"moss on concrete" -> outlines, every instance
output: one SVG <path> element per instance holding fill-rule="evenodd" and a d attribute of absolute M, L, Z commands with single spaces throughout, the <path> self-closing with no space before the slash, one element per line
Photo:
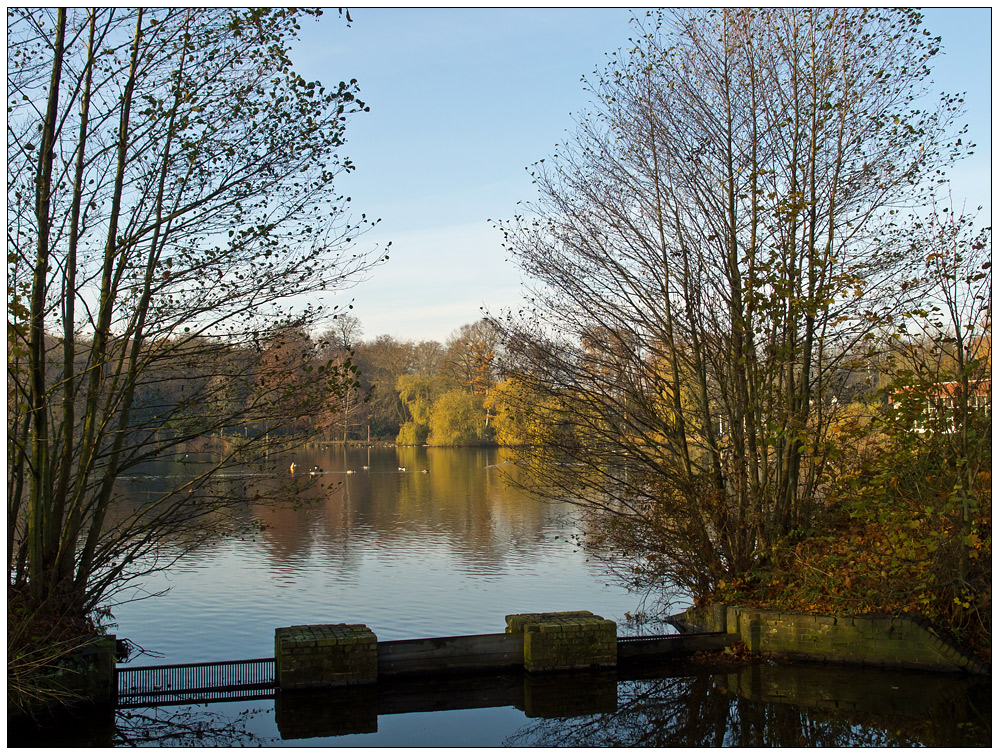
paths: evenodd
<path fill-rule="evenodd" d="M 588 612 L 564 612 L 541 614 L 513 615 L 507 616 L 507 633 L 522 633 L 524 637 L 524 667 L 526 671 L 535 672 L 586 669 L 596 667 L 614 667 L 617 663 L 617 627 L 615 623 Z"/>
<path fill-rule="evenodd" d="M 275 629 L 275 668 L 278 688 L 283 689 L 295 689 L 373 683 L 377 680 L 377 638 L 369 628 L 362 624 L 336 624 L 297 626 Z"/>
<path fill-rule="evenodd" d="M 684 613 L 684 625 L 695 630 L 736 633 L 753 654 L 781 655 L 803 660 L 848 663 L 886 667 L 965 672 L 987 675 L 988 668 L 969 654 L 957 648 L 934 632 L 929 625 L 911 617 L 860 617 L 817 615 L 716 605 L 709 607 L 691 609 Z"/>

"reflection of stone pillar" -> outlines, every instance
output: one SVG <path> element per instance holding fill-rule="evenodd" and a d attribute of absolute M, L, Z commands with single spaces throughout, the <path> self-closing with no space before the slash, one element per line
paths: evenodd
<path fill-rule="evenodd" d="M 578 673 L 554 675 L 524 675 L 524 712 L 530 718 L 572 717 L 616 712 L 618 684 L 616 671 L 604 671 L 596 673 Z"/>
<path fill-rule="evenodd" d="M 524 667 L 526 671 L 535 672 L 580 669 L 595 667 L 614 667 L 617 663 L 617 629 L 615 623 L 586 611 L 574 612 L 512 615 L 507 616 L 507 633 L 522 633 L 524 637 Z"/>
<path fill-rule="evenodd" d="M 365 686 L 359 688 L 324 690 L 307 690 L 277 691 L 275 698 L 275 719 L 282 740 L 336 736 L 340 735 L 378 732 L 378 694 L 376 686 Z"/>
<path fill-rule="evenodd" d="M 374 683 L 377 677 L 377 637 L 367 626 L 360 624 L 296 626 L 275 629 L 275 662 L 276 684 L 279 689 L 311 688 Z"/>
<path fill-rule="evenodd" d="M 28 713 L 22 713 L 8 705 L 8 746 L 89 747 L 111 747 L 115 729 L 115 705 L 117 698 L 116 635 L 101 635 L 87 645 L 55 661 L 52 665 L 54 671 L 42 675 L 36 682 L 42 692 L 49 691 L 65 697 L 61 702 L 56 701 L 49 705 L 29 705 Z"/>

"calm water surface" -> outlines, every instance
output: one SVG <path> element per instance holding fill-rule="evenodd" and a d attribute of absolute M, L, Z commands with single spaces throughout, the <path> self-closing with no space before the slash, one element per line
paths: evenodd
<path fill-rule="evenodd" d="M 576 544 L 579 513 L 565 505 L 529 499 L 505 484 L 503 450 L 388 448 L 354 450 L 311 448 L 295 453 L 296 476 L 289 474 L 292 457 L 272 460 L 271 475 L 290 484 L 287 500 L 277 508 L 251 506 L 234 516 L 266 526 L 253 536 L 223 536 L 183 557 L 167 572 L 148 577 L 142 590 L 162 595 L 116 607 L 117 633 L 163 658 L 139 657 L 132 664 L 179 663 L 273 656 L 274 628 L 296 624 L 351 622 L 367 623 L 381 640 L 502 632 L 506 613 L 585 609 L 620 622 L 639 600 L 610 581 L 593 555 Z M 760 666 L 723 669 L 662 665 L 637 679 L 604 674 L 535 679 L 510 675 L 453 683 L 380 684 L 366 693 L 337 691 L 259 701 L 122 711 L 117 714 L 115 744 L 180 745 L 429 746 L 755 746 L 988 745 L 990 741 L 990 681 L 829 667 Z M 185 473 L 180 460 L 130 482 L 135 497 L 155 496 L 158 477 Z M 324 474 L 308 475 L 314 465 Z"/>
<path fill-rule="evenodd" d="M 297 488 L 284 506 L 251 508 L 250 514 L 265 526 L 260 534 L 220 539 L 185 556 L 167 572 L 147 578 L 143 590 L 162 595 L 116 608 L 117 633 L 162 656 L 164 664 L 271 656 L 274 628 L 298 624 L 350 622 L 367 624 L 381 640 L 502 632 L 507 613 L 585 609 L 620 622 L 640 600 L 612 582 L 592 555 L 575 543 L 579 513 L 565 505 L 529 499 L 505 483 L 503 450 L 484 449 L 381 448 L 345 450 L 309 448 L 274 463 L 275 472 Z M 314 465 L 323 469 L 323 475 L 308 475 Z M 288 469 L 292 460 L 297 464 L 294 479 Z"/>

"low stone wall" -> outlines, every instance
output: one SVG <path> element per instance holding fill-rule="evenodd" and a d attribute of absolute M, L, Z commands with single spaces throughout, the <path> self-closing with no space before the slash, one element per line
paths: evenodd
<path fill-rule="evenodd" d="M 508 615 L 506 633 L 380 642 L 367 626 L 359 624 L 313 625 L 278 628 L 275 632 L 275 680 L 278 690 L 289 691 L 374 683 L 382 678 L 519 669 L 531 672 L 542 672 L 613 667 L 617 664 L 617 628 L 614 622 L 588 612 Z"/>
<path fill-rule="evenodd" d="M 682 615 L 677 624 L 683 628 L 736 634 L 752 653 L 782 655 L 801 660 L 859 664 L 895 668 L 904 668 L 989 674 L 988 667 L 937 635 L 927 624 L 905 617 L 841 617 L 772 611 L 721 605 L 698 609 L 690 609 Z"/>
<path fill-rule="evenodd" d="M 116 657 L 116 647 L 117 641 L 115 635 L 104 635 L 59 664 L 60 671 L 52 677 L 56 687 L 63 686 L 73 693 L 81 696 L 86 701 L 103 706 L 114 702 L 117 692 Z"/>
<path fill-rule="evenodd" d="M 36 685 L 41 698 L 15 701 L 8 689 L 8 746 L 37 746 L 40 736 L 55 746 L 77 747 L 83 745 L 90 747 L 111 747 L 114 722 L 114 704 L 117 696 L 116 639 L 115 635 L 105 635 L 96 638 L 86 646 L 52 663 L 50 669 L 31 684 Z M 23 701 L 26 711 L 19 708 Z"/>
<path fill-rule="evenodd" d="M 377 650 L 379 679 L 407 675 L 443 674 L 453 671 L 466 672 L 481 670 L 495 671 L 509 669 L 519 669 L 523 667 L 523 643 L 521 639 L 504 633 L 493 634 L 378 642 Z"/>
<path fill-rule="evenodd" d="M 559 613 L 507 615 L 507 634 L 524 634 L 524 670 L 531 672 L 541 672 L 586 669 L 597 667 L 614 667 L 617 663 L 617 627 L 614 622 L 588 612 L 563 612 Z"/>

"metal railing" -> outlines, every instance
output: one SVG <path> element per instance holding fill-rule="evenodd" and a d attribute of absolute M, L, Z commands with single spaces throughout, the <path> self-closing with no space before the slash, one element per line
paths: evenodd
<path fill-rule="evenodd" d="M 620 636 L 616 639 L 618 644 L 629 643 L 677 638 L 677 634 L 663 634 L 659 635 L 629 636 Z"/>
<path fill-rule="evenodd" d="M 117 669 L 118 707 L 146 705 L 158 703 L 195 702 L 206 702 L 214 700 L 248 700 L 271 696 L 275 687 L 274 658 L 135 667 L 121 667 Z"/>

